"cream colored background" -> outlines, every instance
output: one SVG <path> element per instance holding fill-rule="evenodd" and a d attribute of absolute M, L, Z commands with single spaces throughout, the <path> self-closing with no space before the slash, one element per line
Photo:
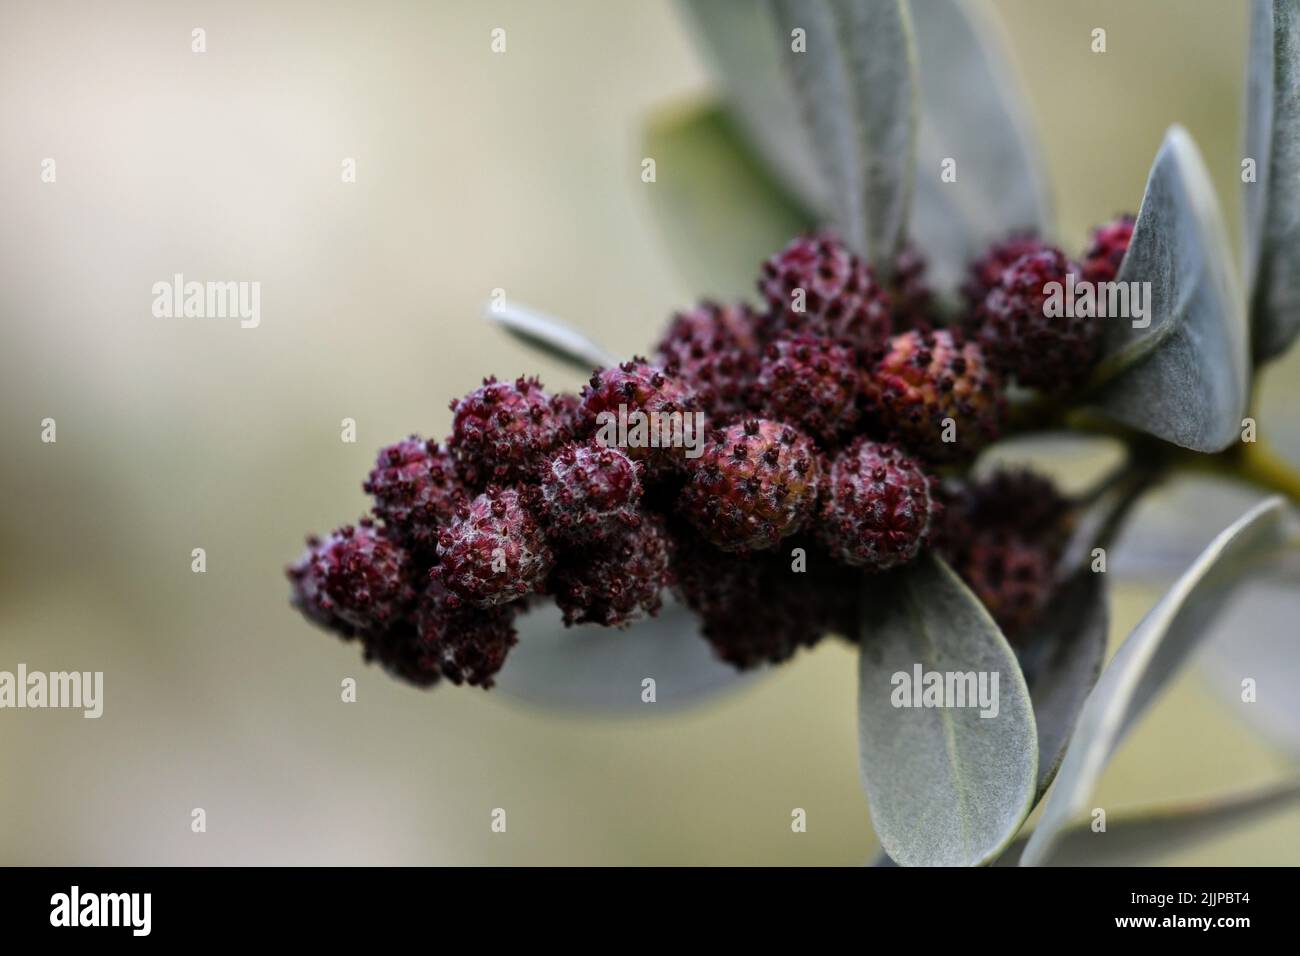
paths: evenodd
<path fill-rule="evenodd" d="M 0 16 L 0 666 L 106 671 L 106 711 L 98 722 L 61 712 L 0 711 L 0 863 L 861 863 L 875 848 L 857 778 L 853 656 L 830 643 L 742 693 L 688 713 L 643 723 L 545 715 L 477 691 L 416 692 L 359 665 L 356 651 L 312 630 L 287 608 L 281 569 L 309 529 L 325 530 L 365 509 L 359 485 L 378 445 L 413 430 L 445 433 L 448 401 L 485 375 L 538 371 L 556 389 L 578 379 L 483 325 L 478 306 L 492 288 L 565 316 L 621 352 L 643 351 L 666 312 L 700 292 L 677 279 L 647 213 L 636 142 L 647 109 L 703 88 L 707 77 L 671 6 L 648 2 L 392 3 L 6 3 Z M 1077 2 L 1001 2 L 1052 163 L 1064 241 L 1077 248 L 1090 224 L 1137 205 L 1148 166 L 1168 122 L 1183 121 L 1202 145 L 1233 220 L 1244 1 Z M 1189 677 L 1153 713 L 1108 773 L 1098 801 L 1110 809 L 1217 792 L 1275 778 L 1282 766 Z M 154 320 L 149 286 L 179 271 L 192 278 L 261 281 L 262 328 L 242 331 L 234 321 Z M 1295 818 L 1250 829 L 1179 860 L 1297 863 Z M 1131 588 L 1120 595 L 1118 623 L 1131 624 L 1154 596 Z M 492 56 L 487 37 L 495 25 L 508 29 L 509 53 Z M 1089 54 L 1088 31 L 1108 27 L 1110 53 Z M 338 681 L 357 676 L 361 701 L 342 706 Z M 508 808 L 509 834 L 489 834 L 489 810 Z M 359 444 L 339 443 L 341 417 L 359 420 Z M 42 417 L 58 419 L 58 444 L 38 442 Z M 190 573 L 190 548 L 207 548 L 208 574 Z M 793 806 L 809 811 L 808 834 L 789 832 Z M 208 834 L 190 833 L 190 808 L 207 809 Z M 192 27 L 207 28 L 208 53 L 190 54 Z M 40 183 L 41 158 L 57 159 L 58 184 Z M 340 184 L 342 158 L 357 158 L 359 182 Z"/>

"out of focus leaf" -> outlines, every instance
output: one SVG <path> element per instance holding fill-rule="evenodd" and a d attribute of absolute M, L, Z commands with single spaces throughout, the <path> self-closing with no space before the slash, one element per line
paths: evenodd
<path fill-rule="evenodd" d="M 508 303 L 490 304 L 484 309 L 486 318 L 529 346 L 588 373 L 616 362 L 617 358 L 582 333 L 549 316 L 523 305 Z"/>
<path fill-rule="evenodd" d="M 780 56 L 790 77 L 804 127 L 830 188 L 832 216 L 849 245 L 882 271 L 889 271 L 904 240 L 914 172 L 917 80 L 909 11 L 903 0 L 878 0 L 865 4 L 854 0 L 773 0 Z M 800 30 L 807 49 L 797 48 L 794 38 Z"/>
<path fill-rule="evenodd" d="M 1248 331 L 1219 206 L 1199 152 L 1184 129 L 1174 125 L 1168 132 L 1150 173 L 1132 239 L 1116 281 L 1151 283 L 1149 327 L 1136 329 L 1128 319 L 1105 320 L 1107 356 L 1102 365 L 1104 380 L 1094 402 L 1110 418 L 1195 451 L 1216 452 L 1238 439 L 1249 391 Z"/>
<path fill-rule="evenodd" d="M 1233 590 L 1260 560 L 1278 551 L 1284 537 L 1283 500 L 1274 498 L 1261 503 L 1220 534 L 1132 632 L 1107 667 L 1081 713 L 1054 786 L 1044 804 L 1043 814 L 1022 856 L 1022 865 L 1039 865 L 1047 862 L 1067 825 L 1082 812 L 1109 759 L 1129 729 L 1146 710 L 1206 633 Z"/>
<path fill-rule="evenodd" d="M 1252 28 L 1248 61 L 1246 121 L 1244 156 L 1256 162 L 1256 182 L 1246 184 L 1244 196 L 1246 259 L 1246 288 L 1250 298 L 1254 354 L 1261 362 L 1285 351 L 1300 330 L 1300 0 L 1252 0 Z"/>
<path fill-rule="evenodd" d="M 913 0 L 911 7 L 916 42 L 921 100 L 915 195 L 910 232 L 930 262 L 929 280 L 943 293 L 950 293 L 960 282 L 965 266 L 991 241 L 1013 231 L 1028 230 L 1049 236 L 1052 228 L 1047 180 L 1021 85 L 1011 71 L 1009 50 L 987 5 L 961 0 Z M 941 181 L 942 163 L 950 158 L 957 161 L 956 182 Z"/>
<path fill-rule="evenodd" d="M 1196 846 L 1285 809 L 1300 799 L 1300 780 L 1284 784 L 1258 791 L 1176 807 L 1166 808 L 1110 818 L 1105 831 L 1095 832 L 1087 825 L 1073 827 L 1061 834 L 1050 860 L 1052 866 L 1149 866 L 1161 858 Z M 995 865 L 1016 866 L 1030 837 L 1020 837 Z"/>
<path fill-rule="evenodd" d="M 739 686 L 745 679 L 732 668 L 716 660 L 707 641 L 700 635 L 696 617 L 678 603 L 667 601 L 659 616 L 620 630 L 588 625 L 565 628 L 558 610 L 548 603 L 532 608 L 518 619 L 519 639 L 498 678 L 498 689 L 508 696 L 533 704 L 575 713 L 651 716 L 703 701 L 723 690 Z M 643 681 L 648 678 L 655 680 L 655 703 L 642 702 Z"/>
<path fill-rule="evenodd" d="M 810 225 L 811 221 L 749 152 L 730 119 L 716 106 L 708 106 L 658 115 L 650 123 L 645 136 L 645 154 L 656 160 L 656 183 L 648 184 L 645 191 L 675 263 L 698 294 L 729 299 L 752 296 L 761 262 Z"/>
<path fill-rule="evenodd" d="M 1019 657 L 1032 700 L 1038 736 L 1038 766 L 1037 795 L 1041 796 L 1053 780 L 1080 712 L 1100 673 L 1105 653 L 1109 620 L 1105 573 L 1094 573 L 1086 563 L 1062 584 L 1042 622 L 1023 638 Z"/>
<path fill-rule="evenodd" d="M 978 865 L 996 858 L 1013 838 L 1031 808 L 1036 789 L 1037 735 L 1029 694 L 1014 654 L 980 602 L 939 558 L 928 555 L 909 568 L 873 579 L 864 599 L 860 661 L 859 730 L 862 775 L 876 832 L 888 856 L 904 865 Z M 913 707 L 895 706 L 905 688 L 895 675 L 913 676 L 917 665 L 925 672 L 984 674 L 998 674 L 997 716 L 982 717 L 979 706 Z"/>

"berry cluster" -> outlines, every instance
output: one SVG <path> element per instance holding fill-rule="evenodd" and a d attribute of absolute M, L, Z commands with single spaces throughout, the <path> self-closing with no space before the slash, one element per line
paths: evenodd
<path fill-rule="evenodd" d="M 413 436 L 381 450 L 363 489 L 373 498 L 372 517 L 308 542 L 307 552 L 288 569 L 292 603 L 313 623 L 362 644 L 365 657 L 419 687 L 441 681 L 490 687 L 516 641 L 515 618 L 537 594 L 555 601 L 566 623 L 624 627 L 658 611 L 668 590 L 699 617 L 702 632 L 720 658 L 741 669 L 784 660 L 830 633 L 856 634 L 858 577 L 903 566 L 933 546 L 950 562 L 1013 639 L 1032 627 L 1051 596 L 1072 510 L 1047 481 L 1025 473 L 1000 473 L 982 482 L 962 481 L 957 472 L 1004 429 L 1008 381 L 1057 392 L 1079 382 L 1097 356 L 1098 331 L 1084 322 L 1044 318 L 1042 285 L 1075 267 L 1058 251 L 1027 235 L 1000 242 L 970 268 L 964 316 L 948 317 L 924 283 L 925 260 L 909 246 L 883 278 L 834 237 L 821 233 L 797 238 L 761 266 L 761 305 L 704 303 L 674 315 L 652 354 L 595 371 L 579 394 L 549 394 L 536 378 L 493 379 L 452 404 L 452 432 L 443 444 Z M 1093 279 L 1116 274 L 1133 227 L 1131 218 L 1098 229 L 1083 261 Z M 676 424 L 671 441 L 607 427 L 634 417 L 653 428 Z"/>

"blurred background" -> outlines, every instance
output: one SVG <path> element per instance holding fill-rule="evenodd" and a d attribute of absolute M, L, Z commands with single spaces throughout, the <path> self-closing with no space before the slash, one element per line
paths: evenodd
<path fill-rule="evenodd" d="M 451 423 L 447 403 L 489 374 L 539 373 L 554 390 L 576 388 L 581 377 L 509 341 L 479 318 L 492 288 L 566 318 L 621 354 L 644 350 L 669 312 L 705 292 L 682 281 L 649 214 L 638 141 L 648 110 L 705 93 L 710 78 L 674 7 L 665 2 L 81 3 L 6 1 L 0 16 L 0 669 L 105 671 L 105 716 L 88 721 L 75 711 L 0 711 L 0 864 L 446 863 L 861 864 L 876 851 L 857 771 L 855 664 L 849 650 L 833 641 L 731 695 L 649 721 L 556 715 L 469 688 L 419 692 L 360 664 L 357 650 L 310 628 L 287 605 L 283 566 L 300 552 L 304 533 L 355 519 L 368 507 L 359 487 L 379 446 L 413 431 L 441 437 Z M 1051 168 L 1063 246 L 1078 251 L 1090 226 L 1138 205 L 1150 162 L 1169 123 L 1185 123 L 1203 150 L 1235 229 L 1247 3 L 1236 0 L 998 0 Z M 1112 812 L 1247 788 L 1278 778 L 1286 761 L 1254 736 L 1190 669 L 1116 757 L 1095 800 Z M 154 319 L 151 286 L 178 271 L 190 278 L 261 282 L 261 328 L 242 330 L 235 320 Z M 1171 858 L 1170 862 L 1297 863 L 1300 820 L 1292 813 Z M 1270 371 L 1263 396 L 1296 459 L 1300 366 L 1294 358 Z M 1157 597 L 1155 586 L 1132 583 L 1116 590 L 1113 638 L 1120 638 Z M 489 832 L 491 808 L 508 808 L 508 833 Z M 1107 28 L 1109 53 L 1089 52 L 1092 27 Z M 340 703 L 340 680 L 358 679 L 358 703 Z M 1204 541 L 1216 531 L 1191 510 L 1186 523 Z M 807 834 L 790 832 L 791 807 L 808 811 Z M 507 29 L 508 53 L 489 51 L 492 28 Z M 343 417 L 357 419 L 357 444 L 339 441 Z M 57 444 L 39 441 L 44 417 L 57 419 Z M 192 808 L 206 809 L 207 833 L 190 832 Z M 207 573 L 190 572 L 194 547 L 207 549 Z M 193 28 L 206 29 L 207 53 L 191 53 Z M 341 161 L 356 159 L 356 183 L 341 183 Z M 44 158 L 56 159 L 57 182 L 40 179 Z"/>

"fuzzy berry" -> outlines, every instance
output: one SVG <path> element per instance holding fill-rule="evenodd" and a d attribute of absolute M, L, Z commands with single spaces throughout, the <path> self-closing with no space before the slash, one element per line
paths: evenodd
<path fill-rule="evenodd" d="M 436 443 L 413 436 L 382 449 L 362 489 L 374 498 L 373 514 L 406 546 L 419 551 L 435 545 L 437 529 L 451 519 L 466 499 L 465 490 L 457 475 L 454 461 L 450 453 Z"/>
<path fill-rule="evenodd" d="M 638 515 L 635 520 L 624 522 L 605 540 L 589 548 L 574 550 L 563 555 L 552 575 L 550 590 L 563 613 L 566 625 L 592 623 L 610 627 L 622 627 L 658 612 L 661 606 L 661 591 L 671 580 L 670 565 L 671 543 L 660 519 L 647 515 Z"/>
<path fill-rule="evenodd" d="M 506 604 L 484 608 L 470 607 L 457 600 L 438 581 L 434 581 L 419 603 L 414 616 L 418 637 L 418 649 L 427 667 L 433 667 L 451 683 L 491 688 L 494 676 L 503 667 L 508 651 L 518 642 L 514 626 L 515 608 Z"/>
<path fill-rule="evenodd" d="M 859 389 L 860 375 L 854 350 L 834 340 L 805 336 L 781 336 L 767 348 L 754 386 L 755 404 L 760 406 L 765 417 L 798 425 L 815 436 L 828 441 L 855 428 L 860 416 L 856 403 Z"/>
<path fill-rule="evenodd" d="M 962 286 L 962 293 L 972 307 L 978 307 L 990 290 L 1000 282 L 1003 272 L 1023 256 L 1048 250 L 1048 246 L 1035 235 L 1024 233 L 1010 236 L 990 246 L 983 255 L 969 264 L 966 279 Z"/>
<path fill-rule="evenodd" d="M 988 366 L 980 347 L 943 328 L 930 333 L 908 332 L 894 337 L 882 358 L 864 376 L 863 395 L 867 409 L 882 427 L 914 453 L 932 461 L 945 462 L 967 460 L 998 437 L 1005 404 L 1000 378 Z"/>
<path fill-rule="evenodd" d="M 794 427 L 769 420 L 755 419 L 714 430 L 702 455 L 692 463 L 691 479 L 681 493 L 680 510 L 710 542 L 725 551 L 747 551 L 773 547 L 777 542 L 799 530 L 815 509 L 821 478 L 817 451 L 811 439 Z"/>
<path fill-rule="evenodd" d="M 541 471 L 540 480 L 530 500 L 552 536 L 567 541 L 599 540 L 609 535 L 635 515 L 635 508 L 642 495 L 640 476 L 641 466 L 616 447 L 607 448 L 592 442 L 584 445 L 570 444 L 563 446 Z"/>
<path fill-rule="evenodd" d="M 462 509 L 459 515 L 439 532 L 437 551 L 439 564 L 432 572 L 450 592 L 449 602 L 463 601 L 480 608 L 509 603 L 525 596 L 542 582 L 552 565 L 553 555 L 539 523 L 525 504 L 523 496 L 518 490 L 491 487 Z"/>
<path fill-rule="evenodd" d="M 618 444 L 616 430 L 621 416 L 636 413 L 645 421 L 677 422 L 683 430 L 696 427 L 696 414 L 701 412 L 699 401 L 692 390 L 676 377 L 640 358 L 635 358 L 617 366 L 597 371 L 582 391 L 582 423 L 602 445 L 611 446 Z M 621 448 L 630 458 L 644 463 L 652 475 L 665 475 L 679 469 L 684 461 L 684 448 L 663 440 L 672 437 L 659 435 L 661 442 L 658 446 L 635 438 L 629 416 L 628 444 Z"/>
<path fill-rule="evenodd" d="M 860 438 L 832 461 L 822 507 L 820 534 L 832 557 L 846 564 L 880 572 L 909 562 L 919 554 L 932 535 L 939 511 L 932 481 L 918 463 L 893 446 Z"/>
<path fill-rule="evenodd" d="M 482 386 L 461 399 L 452 401 L 453 429 L 448 446 L 460 464 L 463 475 L 473 485 L 481 487 L 491 482 L 510 482 L 526 478 L 566 437 L 561 406 L 545 392 L 537 379 L 520 377 L 511 384 L 488 377 Z"/>
<path fill-rule="evenodd" d="M 673 564 L 675 593 L 699 618 L 702 632 L 718 658 L 741 670 L 786 661 L 801 647 L 812 647 L 830 629 L 824 620 L 828 606 L 815 586 L 818 579 L 812 571 L 797 573 L 791 570 L 789 555 L 777 552 L 762 552 L 742 556 L 720 551 L 695 535 L 680 536 Z"/>
<path fill-rule="evenodd" d="M 301 558 L 285 570 L 291 584 L 291 602 L 309 621 L 348 637 L 361 633 L 382 630 L 402 615 L 414 596 L 406 575 L 406 556 L 402 549 L 378 532 L 367 518 L 355 525 L 342 526 L 323 540 L 314 536 L 307 539 L 308 549 Z"/>
<path fill-rule="evenodd" d="M 768 305 L 767 338 L 772 339 L 784 332 L 799 333 L 841 340 L 868 355 L 884 345 L 892 330 L 889 299 L 876 281 L 870 268 L 835 237 L 822 233 L 797 238 L 762 265 L 758 288 Z"/>
<path fill-rule="evenodd" d="M 1093 230 L 1090 243 L 1083 256 L 1081 267 L 1083 279 L 1092 283 L 1109 282 L 1115 280 L 1130 243 L 1135 223 L 1135 217 L 1129 213 Z"/>
<path fill-rule="evenodd" d="M 1100 320 L 1092 317 L 1048 316 L 1049 283 L 1059 283 L 1063 289 L 1069 273 L 1078 274 L 1078 267 L 1058 250 L 1050 249 L 1022 257 L 1004 271 L 998 284 L 991 289 L 976 313 L 975 322 L 978 340 L 991 362 L 1025 385 L 1056 393 L 1066 392 L 1080 384 L 1087 378 L 1099 356 L 1101 328 Z"/>
<path fill-rule="evenodd" d="M 1023 470 L 1003 470 L 980 481 L 945 490 L 946 507 L 942 534 L 935 540 L 939 551 L 980 599 L 1010 640 L 1020 638 L 1037 622 L 1056 591 L 1056 565 L 1068 541 L 1074 518 L 1073 508 L 1048 479 Z"/>
<path fill-rule="evenodd" d="M 656 358 L 666 371 L 677 377 L 696 394 L 701 409 L 710 416 L 723 419 L 744 413 L 746 407 L 747 387 L 757 373 L 760 352 L 758 318 L 746 304 L 726 305 L 706 301 L 673 317 L 656 349 Z"/>

